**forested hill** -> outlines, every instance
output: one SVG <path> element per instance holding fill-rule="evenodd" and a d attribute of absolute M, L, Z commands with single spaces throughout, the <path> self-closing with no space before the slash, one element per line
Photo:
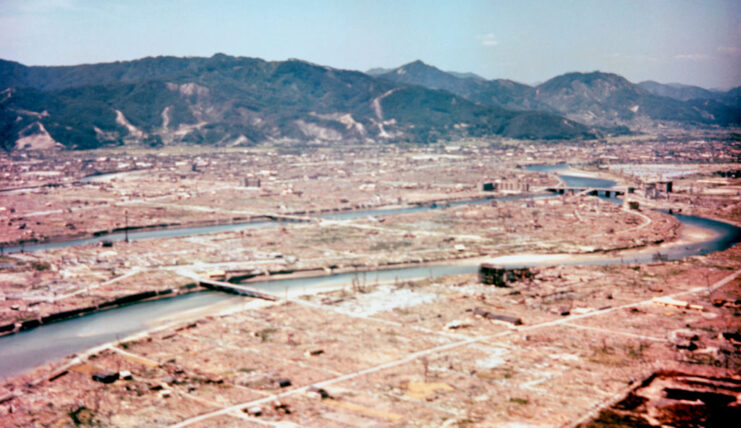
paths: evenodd
<path fill-rule="evenodd" d="M 573 139 L 594 138 L 596 130 L 551 112 L 521 111 L 481 103 L 451 92 L 373 77 L 361 72 L 340 70 L 296 60 L 270 62 L 259 59 L 218 54 L 208 58 L 160 57 L 113 63 L 50 67 L 25 66 L 18 63 L 0 60 L 0 143 L 4 149 L 60 147 L 85 149 L 126 144 L 178 144 L 249 145 L 268 141 L 345 143 L 367 141 L 424 143 L 468 137 L 501 136 L 524 139 Z"/>

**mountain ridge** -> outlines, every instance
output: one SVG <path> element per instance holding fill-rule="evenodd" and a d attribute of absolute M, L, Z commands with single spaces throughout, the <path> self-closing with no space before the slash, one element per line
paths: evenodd
<path fill-rule="evenodd" d="M 478 103 L 515 110 L 537 110 L 556 113 L 553 109 L 538 102 L 535 98 L 535 93 L 534 89 L 526 85 L 505 79 L 488 80 L 481 78 L 477 79 L 470 77 L 460 77 L 426 64 L 419 59 L 379 75 L 377 77 L 399 83 L 420 85 L 434 89 L 443 89 L 461 96 Z"/>
<path fill-rule="evenodd" d="M 274 61 L 218 54 L 211 57 L 150 57 L 139 60 L 76 66 L 30 67 L 8 61 L 0 61 L 0 136 L 4 150 L 14 150 L 19 140 L 44 129 L 45 136 L 69 148 L 83 149 L 134 143 L 154 145 L 185 143 L 193 144 L 242 145 L 271 141 L 340 143 L 344 141 L 406 141 L 422 143 L 462 138 L 495 136 L 529 139 L 551 139 L 594 138 L 595 134 L 590 128 L 551 113 L 533 112 L 524 113 L 476 103 L 449 92 L 395 83 L 356 71 L 336 69 L 299 60 Z"/>
<path fill-rule="evenodd" d="M 571 72 L 556 76 L 536 86 L 531 86 L 503 79 L 476 81 L 458 77 L 417 60 L 386 72 L 377 76 L 398 83 L 415 84 L 431 88 L 447 90 L 475 102 L 515 110 L 536 110 L 560 114 L 578 122 L 609 129 L 628 127 L 638 129 L 659 124 L 678 124 L 688 126 L 726 126 L 741 123 L 741 105 L 737 88 L 715 97 L 698 99 L 693 98 L 685 100 L 658 94 L 655 86 L 635 84 L 616 74 L 598 71 L 588 72 Z"/>

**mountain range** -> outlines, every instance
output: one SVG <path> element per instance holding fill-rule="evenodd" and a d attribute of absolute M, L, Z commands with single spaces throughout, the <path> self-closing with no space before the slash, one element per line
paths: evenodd
<path fill-rule="evenodd" d="M 656 95 L 664 96 L 684 101 L 702 99 L 710 99 L 722 102 L 731 105 L 737 105 L 741 99 L 741 87 L 737 87 L 727 91 L 710 89 L 705 89 L 700 87 L 675 83 L 664 84 L 653 81 L 646 81 L 638 83 L 641 87 Z"/>
<path fill-rule="evenodd" d="M 533 140 L 592 139 L 607 133 L 621 132 L 647 121 L 668 121 L 697 126 L 726 126 L 739 122 L 738 88 L 713 98 L 681 100 L 656 93 L 664 89 L 652 89 L 631 83 L 619 76 L 603 73 L 562 75 L 535 87 L 507 80 L 488 80 L 471 73 L 444 72 L 418 61 L 392 70 L 377 70 L 367 73 L 336 69 L 299 60 L 273 61 L 217 54 L 211 57 L 153 57 L 131 61 L 71 66 L 39 67 L 0 60 L 0 146 L 5 150 L 58 147 L 85 149 L 134 143 L 155 146 L 181 143 L 227 145 L 250 145 L 268 141 L 292 144 L 383 141 L 425 143 L 471 137 L 502 137 Z"/>
<path fill-rule="evenodd" d="M 609 128 L 614 127 L 628 127 L 637 130 L 657 123 L 672 122 L 676 125 L 709 126 L 726 126 L 741 123 L 740 87 L 726 92 L 712 91 L 690 86 L 664 85 L 654 82 L 632 83 L 619 75 L 600 72 L 563 74 L 536 86 L 531 86 L 504 79 L 487 80 L 482 78 L 466 77 L 442 71 L 418 60 L 395 69 L 379 73 L 377 77 L 399 83 L 419 85 L 429 88 L 445 90 L 480 104 L 516 110 L 536 110 L 560 114 L 586 125 Z"/>

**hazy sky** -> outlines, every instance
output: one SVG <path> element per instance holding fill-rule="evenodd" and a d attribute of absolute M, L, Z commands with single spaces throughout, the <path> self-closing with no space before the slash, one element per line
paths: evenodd
<path fill-rule="evenodd" d="M 678 82 L 711 87 L 741 86 L 741 0 L 596 0 L 484 1 L 390 0 L 285 1 L 211 0 L 0 0 L 0 57 L 31 65 L 63 65 L 133 59 L 155 55 L 209 56 L 217 52 L 275 60 L 298 58 L 339 68 L 363 70 L 374 67 L 394 67 L 418 59 L 445 70 L 471 71 L 488 78 L 508 78 L 526 83 L 540 82 L 564 72 L 601 70 L 618 73 L 635 82 L 651 79 L 663 82 Z"/>

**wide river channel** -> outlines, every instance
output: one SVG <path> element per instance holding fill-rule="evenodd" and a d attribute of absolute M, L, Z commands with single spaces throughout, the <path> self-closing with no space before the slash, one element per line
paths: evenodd
<path fill-rule="evenodd" d="M 57 322 L 0 338 L 0 377 L 14 376 L 51 361 L 161 325 L 189 312 L 199 313 L 210 308 L 226 307 L 241 302 L 246 298 L 217 292 L 206 291 L 169 298 L 133 304 L 80 317 Z M 328 287 L 348 284 L 360 274 L 369 282 L 399 281 L 459 274 L 469 274 L 478 272 L 478 263 L 438 264 L 373 271 L 344 273 L 312 278 L 298 278 L 248 283 L 252 287 L 280 295 L 289 291 Z M 713 236 L 705 241 L 688 244 L 665 245 L 660 248 L 660 259 L 673 260 L 727 249 L 741 241 L 741 228 L 725 223 L 704 218 L 673 214 L 681 223 L 709 231 Z M 134 240 L 184 236 L 275 225 L 274 221 L 134 232 L 129 232 L 129 239 Z M 578 265 L 607 265 L 625 263 L 645 263 L 657 260 L 656 250 L 634 252 L 629 255 L 590 254 L 572 257 L 563 264 Z M 330 214 L 323 218 L 342 219 L 367 216 L 382 216 L 437 209 L 458 205 L 487 203 L 493 198 L 459 202 L 443 206 L 422 206 L 394 209 L 379 209 L 357 212 Z M 124 240 L 122 233 L 87 239 L 25 246 L 24 251 L 43 250 L 98 242 L 102 240 Z M 616 185 L 614 181 L 596 178 L 558 174 L 567 186 L 607 188 Z M 551 172 L 569 167 L 567 165 L 529 167 L 526 169 Z M 548 262 L 526 264 L 520 263 L 509 264 L 504 267 L 517 267 L 552 264 Z M 524 199 L 520 197 L 495 198 L 499 200 Z M 547 197 L 547 194 L 526 197 Z M 613 197 L 612 202 L 621 202 Z"/>

